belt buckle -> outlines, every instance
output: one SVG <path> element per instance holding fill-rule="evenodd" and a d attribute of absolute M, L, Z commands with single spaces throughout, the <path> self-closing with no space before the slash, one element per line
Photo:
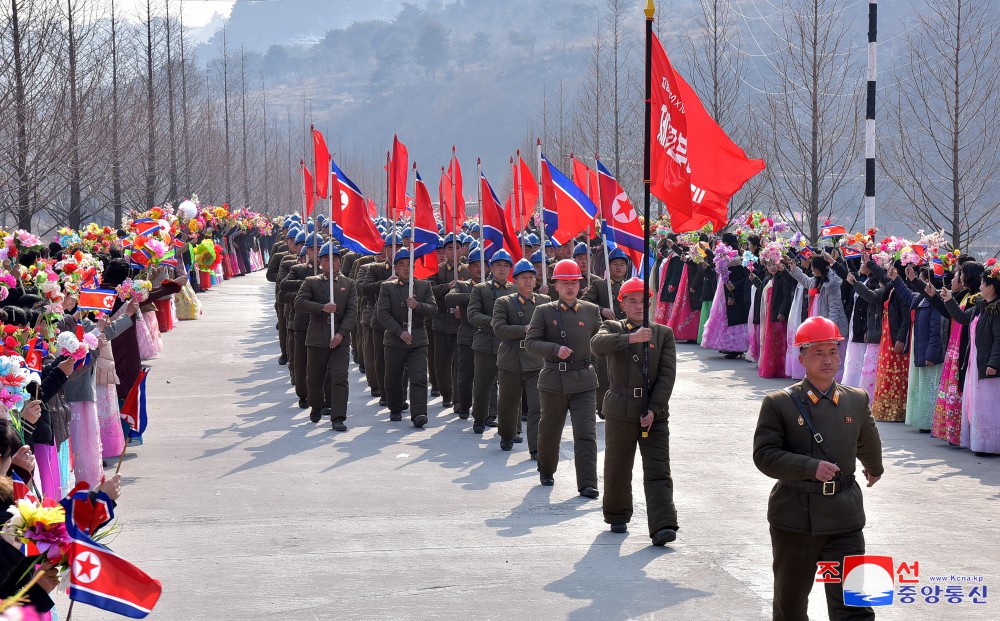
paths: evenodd
<path fill-rule="evenodd" d="M 643 396 L 643 389 L 640 387 L 633 389 L 633 397 L 636 398 L 642 398 Z"/>
<path fill-rule="evenodd" d="M 835 488 L 836 482 L 831 480 L 823 483 L 822 490 L 822 494 L 825 496 L 830 496 L 835 494 L 836 490 Z"/>
<path fill-rule="evenodd" d="M 525 349 L 525 341 L 520 339 L 519 344 L 520 349 Z"/>
<path fill-rule="evenodd" d="M 565 362 L 559 362 L 558 365 L 558 369 L 560 372 L 564 372 L 568 370 L 567 363 Z"/>

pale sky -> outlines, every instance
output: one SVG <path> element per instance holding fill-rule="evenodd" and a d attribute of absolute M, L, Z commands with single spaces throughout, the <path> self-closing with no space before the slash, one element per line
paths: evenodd
<path fill-rule="evenodd" d="M 185 25 L 194 28 L 206 25 L 210 20 L 214 13 L 218 13 L 225 17 L 229 15 L 236 0 L 169 0 L 171 16 L 181 13 L 181 6 L 183 2 L 183 13 Z M 115 0 L 116 9 L 128 18 L 145 12 L 146 0 Z M 167 0 L 152 0 L 153 11 L 158 14 L 164 14 Z M 110 6 L 110 0 L 100 0 L 107 10 Z"/>

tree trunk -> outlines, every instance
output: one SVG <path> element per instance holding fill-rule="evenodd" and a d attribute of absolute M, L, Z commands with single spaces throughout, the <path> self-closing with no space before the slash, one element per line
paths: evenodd
<path fill-rule="evenodd" d="M 21 33 L 18 12 L 18 0 L 11 0 L 12 13 L 11 18 L 12 40 L 12 51 L 14 59 L 15 83 L 14 101 L 16 121 L 16 142 L 15 173 L 18 179 L 17 202 L 16 209 L 17 213 L 18 227 L 30 231 L 31 227 L 30 188 L 28 169 L 27 107 L 23 58 L 21 46 Z"/>
<path fill-rule="evenodd" d="M 174 98 L 173 89 L 173 67 L 171 49 L 171 25 L 169 12 L 170 0 L 166 1 L 166 11 L 165 31 L 166 39 L 166 67 L 168 110 L 169 163 L 169 180 L 167 196 L 167 202 L 173 203 L 177 201 L 178 187 L 178 177 L 175 130 Z"/>
<path fill-rule="evenodd" d="M 70 163 L 69 167 L 70 179 L 70 198 L 68 216 L 68 224 L 70 228 L 78 230 L 81 226 L 81 174 L 80 151 L 80 123 L 81 119 L 77 80 L 77 53 L 74 29 L 74 9 L 72 0 L 67 0 L 68 54 L 70 97 Z"/>
<path fill-rule="evenodd" d="M 119 132 L 120 117 L 119 112 L 117 34 L 117 25 L 114 0 L 111 1 L 111 43 L 112 65 L 112 103 L 111 140 L 112 205 L 114 217 L 114 223 L 116 227 L 122 225 L 123 207 L 121 172 L 121 160 Z"/>
<path fill-rule="evenodd" d="M 146 61 L 147 77 L 146 101 L 147 113 L 147 144 L 146 163 L 145 196 L 144 204 L 147 209 L 155 206 L 156 162 L 156 153 L 155 112 L 153 86 L 153 58 L 151 0 L 147 0 L 147 19 L 146 23 L 147 47 Z"/>

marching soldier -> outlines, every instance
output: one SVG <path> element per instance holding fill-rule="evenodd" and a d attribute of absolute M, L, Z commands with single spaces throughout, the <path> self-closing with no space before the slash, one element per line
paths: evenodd
<path fill-rule="evenodd" d="M 517 293 L 499 298 L 496 302 L 491 323 L 495 334 L 500 341 L 497 363 L 498 387 L 498 419 L 501 451 L 510 451 L 515 443 L 521 442 L 520 430 L 521 426 L 522 389 L 526 398 L 528 447 L 531 459 L 537 459 L 537 434 L 540 411 L 538 388 L 538 376 L 543 364 L 539 358 L 528 353 L 525 347 L 525 337 L 535 308 L 550 301 L 549 296 L 534 293 L 535 269 L 527 259 L 520 259 L 514 267 L 513 272 Z"/>
<path fill-rule="evenodd" d="M 379 404 L 382 408 L 387 405 L 387 387 L 388 381 L 385 370 L 385 351 L 384 344 L 385 328 L 379 320 L 377 312 L 377 305 L 382 283 L 392 277 L 393 270 L 389 260 L 388 254 L 391 250 L 393 241 L 399 246 L 399 238 L 388 237 L 382 251 L 379 255 L 379 261 L 369 264 L 365 277 L 359 284 L 359 291 L 368 299 L 370 336 L 372 353 L 375 361 L 375 370 L 378 388 L 377 394 L 372 393 L 379 398 Z M 392 380 L 402 382 L 401 378 L 397 376 Z"/>
<path fill-rule="evenodd" d="M 309 327 L 310 315 L 296 312 L 296 296 L 302 283 L 316 271 L 316 262 L 315 253 L 320 240 L 318 233 L 311 233 L 306 236 L 301 253 L 305 252 L 305 261 L 293 265 L 284 279 L 280 282 L 281 300 L 286 306 L 286 319 L 290 318 L 290 323 L 287 328 L 291 333 L 291 339 L 294 344 L 293 380 L 299 407 L 304 410 L 308 405 L 308 390 L 306 376 L 306 333 Z"/>
<path fill-rule="evenodd" d="M 381 284 L 376 313 L 377 319 L 385 330 L 384 338 L 387 400 L 391 421 L 401 421 L 404 402 L 402 379 L 404 368 L 409 380 L 410 397 L 412 401 L 410 413 L 414 427 L 421 428 L 428 422 L 427 411 L 427 333 L 422 329 L 425 318 L 435 315 L 437 308 L 429 283 L 424 280 L 413 280 L 413 297 L 408 297 L 410 258 L 408 249 L 399 249 L 394 258 L 395 276 Z M 408 309 L 412 311 L 412 324 L 408 323 Z"/>
<path fill-rule="evenodd" d="M 454 234 L 450 233 L 443 241 L 444 261 L 440 262 L 438 272 L 429 278 L 438 308 L 438 313 L 433 317 L 432 334 L 434 341 L 434 364 L 440 393 L 442 397 L 442 406 L 446 409 L 452 408 L 456 390 L 453 380 L 456 363 L 457 336 L 463 320 L 455 314 L 455 306 L 446 303 L 446 297 L 456 283 L 455 277 L 458 247 Z M 460 265 L 458 273 L 460 279 L 470 277 L 468 269 Z"/>
<path fill-rule="evenodd" d="M 267 280 L 275 283 L 275 300 L 274 305 L 278 321 L 277 322 L 278 337 L 280 350 L 279 365 L 286 365 L 288 361 L 286 338 L 286 323 L 284 315 L 284 306 L 279 300 L 279 287 L 277 282 L 280 265 L 288 254 L 293 252 L 297 255 L 298 250 L 294 242 L 300 230 L 296 228 L 290 228 L 285 237 L 285 250 L 271 254 L 265 276 Z"/>
<path fill-rule="evenodd" d="M 625 533 L 633 512 L 632 477 L 636 446 L 640 452 L 644 475 L 643 479 L 649 531 L 653 546 L 662 546 L 675 539 L 678 528 L 669 457 L 668 404 L 674 385 L 676 373 L 676 351 L 673 331 L 668 327 L 654 323 L 642 328 L 644 308 L 643 298 L 644 284 L 641 278 L 633 278 L 621 287 L 619 299 L 627 314 L 627 320 L 606 320 L 591 341 L 593 353 L 605 357 L 610 378 L 610 390 L 605 400 L 605 449 L 603 514 L 613 533 Z M 643 350 L 648 351 L 648 387 L 643 378 Z"/>
<path fill-rule="evenodd" d="M 445 298 L 444 303 L 449 307 L 455 308 L 461 323 L 456 339 L 457 359 L 457 374 L 454 392 L 454 410 L 462 420 L 468 420 L 473 403 L 473 389 L 475 361 L 472 347 L 476 330 L 468 320 L 468 305 L 473 287 L 481 281 L 480 249 L 470 252 L 467 268 L 470 278 L 466 280 L 459 280 Z"/>
<path fill-rule="evenodd" d="M 607 282 L 595 274 L 587 274 L 581 281 L 581 290 L 580 299 L 596 304 L 600 309 L 602 319 L 611 320 L 616 318 L 612 307 L 613 303 L 608 293 Z M 607 363 L 603 357 L 597 356 L 595 365 L 599 383 L 596 393 L 597 416 L 603 420 L 603 402 L 609 386 Z M 587 269 L 587 263 L 589 256 L 589 250 L 586 244 L 581 241 L 573 251 L 573 257 L 582 271 Z"/>
<path fill-rule="evenodd" d="M 577 485 L 580 495 L 590 498 L 598 498 L 596 463 L 597 458 L 595 390 L 599 384 L 591 359 L 590 340 L 600 327 L 599 309 L 591 303 L 578 300 L 581 274 L 578 265 L 570 259 L 555 265 L 552 277 L 558 297 L 555 301 L 537 307 L 530 322 L 525 345 L 529 352 L 545 360 L 538 380 L 541 414 L 538 430 L 538 469 L 541 485 L 552 486 L 558 463 L 560 442 L 568 410 L 572 421 Z"/>
<path fill-rule="evenodd" d="M 306 379 L 311 422 L 318 423 L 325 409 L 330 412 L 333 430 L 342 432 L 346 430 L 347 405 L 349 394 L 348 372 L 350 359 L 350 340 L 357 318 L 357 290 L 353 280 L 339 273 L 341 260 L 339 250 L 327 241 L 319 252 L 319 264 L 322 274 L 306 278 L 295 297 L 296 316 L 306 316 L 309 322 L 305 344 L 306 354 Z M 331 279 L 333 286 L 333 301 L 329 300 Z"/>
<path fill-rule="evenodd" d="M 288 368 L 291 382 L 294 383 L 294 365 L 295 361 L 294 340 L 294 335 L 291 329 L 294 318 L 294 310 L 292 305 L 281 300 L 281 284 L 288 274 L 293 266 L 302 261 L 305 251 L 305 241 L 307 234 L 301 229 L 297 234 L 293 244 L 289 245 L 290 251 L 282 260 L 277 272 L 276 289 L 279 301 L 283 309 L 284 325 L 284 336 L 288 361 Z"/>
<path fill-rule="evenodd" d="M 487 426 L 496 427 L 496 415 L 490 407 L 497 380 L 497 356 L 499 348 L 499 340 L 494 333 L 491 323 L 494 306 L 498 298 L 508 295 L 515 289 L 507 280 L 512 267 L 512 259 L 509 253 L 502 249 L 495 252 L 490 261 L 491 278 L 485 282 L 475 285 L 472 290 L 468 307 L 468 316 L 470 324 L 476 328 L 472 349 L 475 353 L 475 368 L 473 386 L 473 433 L 482 434 Z"/>
<path fill-rule="evenodd" d="M 766 396 L 762 403 L 753 444 L 754 463 L 761 472 L 778 480 L 770 494 L 768 506 L 774 577 L 773 619 L 807 620 L 808 596 L 814 584 L 818 561 L 843 562 L 845 556 L 865 554 L 863 530 L 866 521 L 859 481 L 855 475 L 857 461 L 861 461 L 868 488 L 874 485 L 884 473 L 878 429 L 870 412 L 867 392 L 834 382 L 840 363 L 838 344 L 843 339 L 835 322 L 817 315 L 804 321 L 796 332 L 794 346 L 799 348 L 799 360 L 805 369 L 806 378 L 790 387 Z M 873 608 L 845 606 L 842 582 L 830 582 L 825 585 L 829 619 L 874 620 Z"/>

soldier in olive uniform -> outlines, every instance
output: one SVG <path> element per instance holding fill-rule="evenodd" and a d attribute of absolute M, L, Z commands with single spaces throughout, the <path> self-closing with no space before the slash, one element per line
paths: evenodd
<path fill-rule="evenodd" d="M 434 358 L 433 362 L 439 390 L 442 397 L 442 407 L 447 409 L 452 408 L 455 397 L 455 388 L 453 381 L 456 362 L 455 358 L 457 351 L 457 336 L 463 320 L 455 314 L 455 306 L 447 304 L 446 297 L 456 283 L 456 263 L 459 250 L 453 234 L 449 234 L 443 241 L 441 249 L 445 256 L 445 261 L 440 262 L 438 272 L 429 278 L 438 308 L 432 324 L 432 337 L 434 341 Z M 463 266 L 457 266 L 458 279 L 468 279 L 470 275 L 468 269 Z"/>
<path fill-rule="evenodd" d="M 480 256 L 481 250 L 475 249 L 469 254 L 469 262 L 466 268 L 471 277 L 467 280 L 458 280 L 443 301 L 449 307 L 457 309 L 461 323 L 456 339 L 457 359 L 457 373 L 454 391 L 454 408 L 460 419 L 468 419 L 473 403 L 473 390 L 475 363 L 474 354 L 472 347 L 476 330 L 468 320 L 468 305 L 473 287 L 481 281 L 481 267 Z"/>
<path fill-rule="evenodd" d="M 294 344 L 293 380 L 299 407 L 305 409 L 308 405 L 308 390 L 306 376 L 306 335 L 310 322 L 309 314 L 296 313 L 296 297 L 301 285 L 307 277 L 314 276 L 317 269 L 315 255 L 319 235 L 311 232 L 306 238 L 301 252 L 305 253 L 305 261 L 292 266 L 284 279 L 280 282 L 281 300 L 286 306 L 286 319 L 291 318 L 287 329 L 291 330 L 291 338 Z"/>
<path fill-rule="evenodd" d="M 319 252 L 319 265 L 323 274 L 307 277 L 300 287 L 295 299 L 296 314 L 310 318 L 305 345 L 307 351 L 306 366 L 306 378 L 311 421 L 318 423 L 324 410 L 330 410 L 333 430 L 346 431 L 347 404 L 349 396 L 348 370 L 351 334 L 357 321 L 357 290 L 353 280 L 340 274 L 340 251 L 328 241 Z M 332 279 L 333 300 L 329 299 Z"/>
<path fill-rule="evenodd" d="M 541 485 L 554 485 L 554 474 L 557 469 L 560 443 L 568 410 L 572 421 L 577 485 L 581 495 L 590 498 L 598 498 L 597 480 L 596 399 L 597 377 L 591 361 L 590 340 L 600 327 L 599 309 L 591 303 L 578 300 L 580 272 L 575 262 L 567 260 L 555 265 L 553 279 L 559 300 L 537 306 L 530 322 L 525 344 L 528 351 L 544 360 L 538 382 L 541 410 L 538 432 L 538 469 Z"/>
<path fill-rule="evenodd" d="M 412 401 L 410 413 L 414 427 L 421 428 L 428 422 L 427 411 L 427 333 L 422 328 L 424 320 L 436 313 L 437 308 L 429 283 L 424 280 L 413 280 L 413 296 L 409 297 L 410 256 L 408 250 L 402 249 L 395 254 L 394 261 L 395 277 L 382 283 L 377 304 L 376 317 L 385 329 L 384 340 L 387 383 L 387 400 L 390 411 L 390 421 L 400 421 L 404 405 L 402 381 L 392 381 L 403 376 L 404 368 L 409 380 L 410 397 Z M 412 323 L 408 323 L 408 310 L 412 310 Z M 410 332 L 412 324 L 414 331 Z"/>
<path fill-rule="evenodd" d="M 472 290 L 468 308 L 469 322 L 477 329 L 472 348 L 475 353 L 475 367 L 473 387 L 473 433 L 480 434 L 484 432 L 486 426 L 496 426 L 496 414 L 489 414 L 492 395 L 496 391 L 497 373 L 497 356 L 499 349 L 499 340 L 494 333 L 491 323 L 494 306 L 498 298 L 508 295 L 514 291 L 514 287 L 507 279 L 512 267 L 512 259 L 509 253 L 502 249 L 495 252 L 490 261 L 491 278 L 485 282 L 475 285 Z"/>
<path fill-rule="evenodd" d="M 364 255 L 355 260 L 350 272 L 346 275 L 354 280 L 359 292 L 358 299 L 359 313 L 359 319 L 356 323 L 355 333 L 357 340 L 353 342 L 353 347 L 360 352 L 359 371 L 365 375 L 369 390 L 373 396 L 377 396 L 378 384 L 373 353 L 370 342 L 370 325 L 361 319 L 369 315 L 369 303 L 367 298 L 360 294 L 360 280 L 367 272 L 367 266 L 379 259 L 378 255 Z"/>
<path fill-rule="evenodd" d="M 540 406 L 538 390 L 538 377 L 542 364 L 539 358 L 528 353 L 524 340 L 535 308 L 550 301 L 547 295 L 534 293 L 535 269 L 527 259 L 521 259 L 515 266 L 513 271 L 517 292 L 500 298 L 496 302 L 491 323 L 495 334 L 500 341 L 497 363 L 498 371 L 498 428 L 501 450 L 510 451 L 515 443 L 520 442 L 522 395 L 526 397 L 527 431 L 529 452 L 532 459 L 537 459 L 537 432 L 540 415 Z"/>
<path fill-rule="evenodd" d="M 297 257 L 298 249 L 294 242 L 300 230 L 296 228 L 290 228 L 286 236 L 285 251 L 276 252 L 270 257 L 265 276 L 268 281 L 275 283 L 275 300 L 274 305 L 278 321 L 277 326 L 280 351 L 279 364 L 284 365 L 288 363 L 286 324 L 284 313 L 285 307 L 279 300 L 280 294 L 277 281 L 280 267 L 285 258 L 292 253 Z"/>
<path fill-rule="evenodd" d="M 642 327 L 644 312 L 644 284 L 641 278 L 633 278 L 622 286 L 619 298 L 628 315 L 626 320 L 606 320 L 591 341 L 593 352 L 606 358 L 611 388 L 605 400 L 605 492 L 603 506 L 605 522 L 611 525 L 612 532 L 625 533 L 633 512 L 632 477 L 636 446 L 641 455 L 649 534 L 655 547 L 674 541 L 678 529 L 669 456 L 668 404 L 674 385 L 676 373 L 676 349 L 672 328 L 654 323 L 647 327 Z M 648 386 L 643 378 L 644 352 L 648 352 Z"/>
<path fill-rule="evenodd" d="M 808 597 L 815 582 L 818 561 L 843 562 L 845 556 L 865 554 L 865 543 L 862 530 L 866 522 L 859 480 L 855 476 L 857 461 L 861 461 L 868 488 L 875 484 L 884 472 L 879 432 L 870 412 L 868 394 L 863 390 L 838 384 L 834 381 L 840 362 L 838 343 L 843 340 L 835 323 L 817 315 L 803 322 L 796 333 L 794 345 L 800 348 L 799 360 L 805 369 L 806 379 L 784 390 L 770 394 L 762 402 L 753 445 L 754 463 L 761 472 L 778 480 L 770 494 L 768 512 L 773 559 L 774 587 L 773 618 L 777 620 L 807 620 Z M 872 608 L 845 606 L 842 582 L 825 584 L 828 613 L 831 620 L 874 620 Z"/>
<path fill-rule="evenodd" d="M 385 370 L 385 357 L 384 338 L 385 328 L 378 319 L 377 310 L 377 303 L 382 283 L 392 277 L 393 270 L 388 259 L 388 253 L 391 252 L 393 237 L 388 238 L 378 261 L 370 264 L 364 277 L 358 284 L 360 293 L 368 300 L 368 312 L 367 319 L 370 330 L 370 336 L 372 355 L 375 362 L 375 371 L 378 388 L 378 394 L 372 394 L 379 397 L 379 405 L 383 407 L 387 405 L 387 380 Z M 392 380 L 402 383 L 402 379 L 398 376 Z M 396 239 L 397 248 L 400 242 Z"/>
<path fill-rule="evenodd" d="M 282 299 L 281 294 L 281 284 L 293 266 L 301 262 L 305 252 L 305 241 L 307 234 L 300 230 L 296 237 L 294 246 L 290 245 L 290 251 L 282 260 L 278 270 L 276 282 L 276 289 L 279 302 L 283 309 L 282 313 L 284 318 L 284 335 L 290 380 L 294 384 L 294 365 L 295 361 L 294 350 L 294 341 L 292 329 L 294 317 L 294 310 L 292 305 Z"/>

